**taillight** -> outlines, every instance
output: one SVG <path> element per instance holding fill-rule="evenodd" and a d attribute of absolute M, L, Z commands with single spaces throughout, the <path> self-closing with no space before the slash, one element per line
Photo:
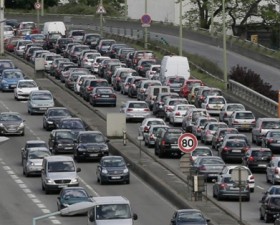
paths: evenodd
<path fill-rule="evenodd" d="M 164 145 L 165 145 L 166 141 L 165 143 L 165 140 L 162 140 L 161 144 Z"/>
<path fill-rule="evenodd" d="M 225 183 L 222 183 L 218 186 L 220 186 L 220 189 L 225 189 L 229 186 Z"/>
<path fill-rule="evenodd" d="M 206 170 L 206 167 L 203 165 L 202 164 L 199 168 L 200 171 L 205 170 Z"/>
<path fill-rule="evenodd" d="M 128 108 L 127 111 L 130 112 L 134 110 L 132 108 Z"/>
<path fill-rule="evenodd" d="M 151 111 L 147 108 L 144 109 L 145 112 L 149 111 Z"/>
<path fill-rule="evenodd" d="M 144 127 L 144 132 L 148 132 L 149 131 L 149 127 L 147 126 Z"/>
<path fill-rule="evenodd" d="M 92 91 L 93 89 L 93 87 L 89 86 L 88 88 L 87 86 L 87 91 Z"/>
<path fill-rule="evenodd" d="M 224 146 L 223 151 L 229 151 L 231 149 L 229 147 L 225 147 Z"/>
<path fill-rule="evenodd" d="M 180 112 L 176 112 L 175 115 L 176 116 L 180 116 Z"/>
<path fill-rule="evenodd" d="M 243 149 L 246 153 L 249 149 L 249 147 L 248 146 L 244 147 L 243 148 Z"/>
<path fill-rule="evenodd" d="M 250 123 L 254 124 L 256 123 L 256 122 L 255 120 Z"/>
<path fill-rule="evenodd" d="M 248 161 L 254 161 L 254 157 L 250 156 L 248 159 Z"/>
<path fill-rule="evenodd" d="M 239 122 L 235 120 L 234 119 L 233 124 L 238 124 Z"/>
<path fill-rule="evenodd" d="M 252 180 L 254 180 L 254 176 L 252 174 L 249 179 Z"/>
<path fill-rule="evenodd" d="M 279 172 L 278 168 L 275 168 L 274 172 L 275 174 L 279 174 Z"/>
<path fill-rule="evenodd" d="M 149 136 L 151 140 L 154 140 L 155 139 L 154 134 L 150 134 L 150 136 Z"/>
<path fill-rule="evenodd" d="M 270 144 L 271 143 L 276 142 L 276 140 L 274 140 L 271 138 L 267 140 Z"/>

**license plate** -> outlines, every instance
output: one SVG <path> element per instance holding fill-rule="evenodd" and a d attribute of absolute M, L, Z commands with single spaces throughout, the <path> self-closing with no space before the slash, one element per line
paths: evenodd
<path fill-rule="evenodd" d="M 246 125 L 242 125 L 242 127 L 247 128 L 249 128 L 249 125 L 245 124 Z"/>
<path fill-rule="evenodd" d="M 15 88 L 17 86 L 15 85 L 10 85 L 11 88 Z"/>
<path fill-rule="evenodd" d="M 232 150 L 232 152 L 241 152 L 241 150 Z"/>
<path fill-rule="evenodd" d="M 39 108 L 39 110 L 47 110 L 47 108 Z"/>
<path fill-rule="evenodd" d="M 239 188 L 231 187 L 230 186 L 230 190 L 239 190 Z"/>
<path fill-rule="evenodd" d="M 102 95 L 103 98 L 108 98 L 110 96 L 108 95 Z"/>
<path fill-rule="evenodd" d="M 15 129 L 8 129 L 9 132 L 13 132 L 17 130 Z"/>
<path fill-rule="evenodd" d="M 112 176 L 111 179 L 120 179 L 122 177 L 118 176 Z"/>
<path fill-rule="evenodd" d="M 99 155 L 97 154 L 90 154 L 90 157 L 97 157 Z"/>
<path fill-rule="evenodd" d="M 60 185 L 57 187 L 62 188 L 67 187 L 67 185 Z"/>
<path fill-rule="evenodd" d="M 259 164 L 258 167 L 267 167 L 267 165 L 263 164 Z"/>
<path fill-rule="evenodd" d="M 218 175 L 216 174 L 208 174 L 208 177 L 216 177 Z"/>
<path fill-rule="evenodd" d="M 177 149 L 178 147 L 178 145 L 172 145 L 171 148 L 173 149 Z"/>
<path fill-rule="evenodd" d="M 65 147 L 66 150 L 71 149 L 73 148 L 71 147 Z"/>

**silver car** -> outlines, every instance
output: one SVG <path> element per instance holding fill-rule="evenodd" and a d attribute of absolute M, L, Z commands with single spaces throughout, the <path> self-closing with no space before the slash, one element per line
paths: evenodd
<path fill-rule="evenodd" d="M 147 117 L 151 116 L 151 112 L 148 105 L 145 101 L 127 101 L 121 105 L 120 112 L 125 114 L 126 118 L 127 121 L 132 120 L 142 120 L 146 118 Z"/>
<path fill-rule="evenodd" d="M 155 145 L 155 141 L 156 139 L 155 135 L 158 130 L 161 129 L 166 129 L 170 127 L 167 125 L 151 125 L 148 131 L 144 137 L 144 141 L 145 145 L 147 145 L 149 148 Z"/>
<path fill-rule="evenodd" d="M 54 107 L 54 100 L 53 96 L 51 92 L 47 90 L 36 90 L 38 91 L 34 91 L 30 92 L 30 95 L 27 103 L 28 113 L 32 115 L 32 114 L 37 113 L 42 113 L 46 112 L 48 108 L 53 107 Z"/>
<path fill-rule="evenodd" d="M 274 185 L 278 183 L 280 183 L 280 157 L 273 157 L 272 159 L 267 166 L 266 171 L 266 180 L 267 182 L 271 182 Z"/>
<path fill-rule="evenodd" d="M 41 174 L 43 158 L 51 155 L 50 151 L 43 147 L 44 148 L 32 148 L 25 152 L 25 154 L 23 158 L 23 174 L 27 177 L 31 175 L 39 175 Z"/>

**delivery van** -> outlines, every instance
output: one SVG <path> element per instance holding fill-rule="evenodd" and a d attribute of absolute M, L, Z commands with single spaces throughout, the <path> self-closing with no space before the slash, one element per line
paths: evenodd
<path fill-rule="evenodd" d="M 63 36 L 67 35 L 66 34 L 66 27 L 64 23 L 65 22 L 59 21 L 53 21 L 51 22 L 45 22 L 43 28 L 43 33 L 44 35 L 48 35 L 50 33 L 59 33 Z"/>
<path fill-rule="evenodd" d="M 124 197 L 120 196 L 105 196 L 101 197 L 94 197 L 92 198 L 94 205 L 88 212 L 88 225 L 133 225 L 134 221 L 138 219 L 138 218 L 137 214 L 133 213 L 132 212 L 129 200 Z"/>
<path fill-rule="evenodd" d="M 161 62 L 161 67 L 159 77 L 159 79 L 163 84 L 166 79 L 166 77 L 171 76 L 181 76 L 185 78 L 185 80 L 188 80 L 190 76 L 190 70 L 188 58 L 183 56 L 164 56 Z"/>
<path fill-rule="evenodd" d="M 166 86 L 156 85 L 154 86 L 150 86 L 146 89 L 145 96 L 146 97 L 145 100 L 149 106 L 150 109 L 152 109 L 153 105 L 155 100 L 158 95 L 158 94 L 163 93 L 170 93 L 170 86 Z"/>

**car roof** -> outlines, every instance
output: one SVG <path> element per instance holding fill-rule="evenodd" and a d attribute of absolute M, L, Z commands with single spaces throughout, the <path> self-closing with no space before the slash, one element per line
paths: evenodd
<path fill-rule="evenodd" d="M 28 140 L 27 139 L 26 144 L 35 143 L 47 143 L 45 141 L 41 140 Z"/>
<path fill-rule="evenodd" d="M 103 155 L 102 160 L 111 159 L 125 159 L 121 156 L 115 156 L 112 155 L 108 156 L 104 156 Z"/>
<path fill-rule="evenodd" d="M 105 204 L 129 204 L 128 198 L 127 200 L 125 197 L 119 196 L 103 196 L 101 197 L 94 197 L 92 198 L 94 203 L 98 204 L 96 205 Z"/>
<path fill-rule="evenodd" d="M 96 131 L 81 131 L 79 132 L 79 136 L 83 134 L 102 134 L 102 132 L 100 131 L 94 130 Z"/>
<path fill-rule="evenodd" d="M 256 151 L 267 151 L 271 152 L 272 151 L 268 148 L 260 147 L 252 147 L 250 148 L 249 149 L 249 150 Z"/>
<path fill-rule="evenodd" d="M 73 157 L 69 156 L 57 155 L 58 156 L 51 155 L 53 156 L 49 156 L 45 158 L 46 160 L 51 162 L 60 161 L 73 161 Z"/>

